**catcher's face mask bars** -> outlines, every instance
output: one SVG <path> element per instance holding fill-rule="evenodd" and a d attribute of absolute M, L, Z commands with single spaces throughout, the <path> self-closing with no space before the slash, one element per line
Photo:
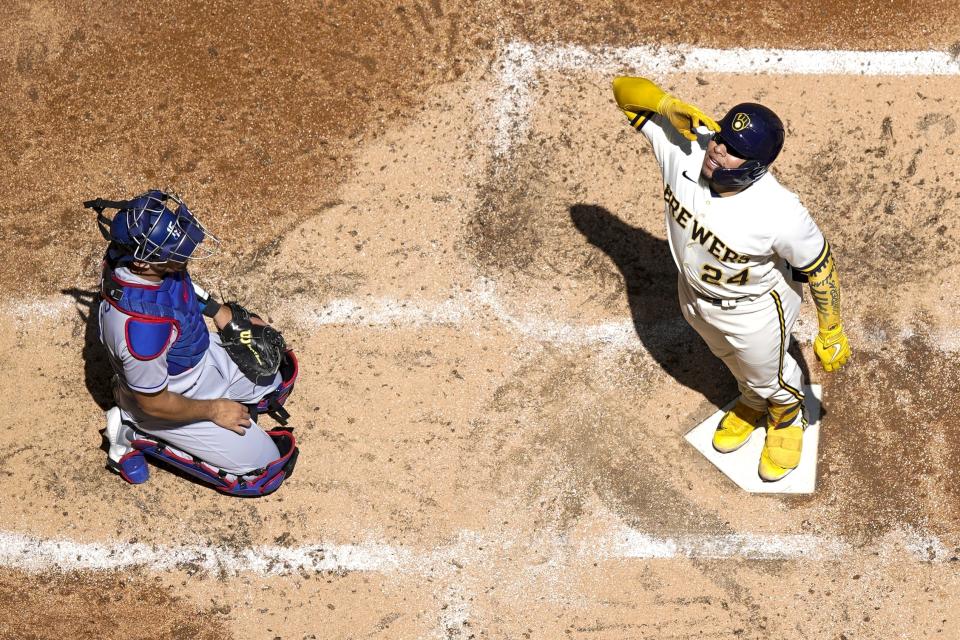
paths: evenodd
<path fill-rule="evenodd" d="M 133 255 L 136 260 L 150 264 L 162 264 L 167 262 L 186 263 L 188 259 L 199 260 L 208 258 L 215 254 L 219 244 L 218 238 L 208 231 L 187 207 L 178 195 L 161 192 L 165 197 L 157 197 L 154 192 L 150 192 L 142 206 L 127 211 L 127 228 L 132 229 L 146 229 L 143 233 L 131 238 L 138 244 Z M 172 209 L 167 203 L 174 205 Z"/>
<path fill-rule="evenodd" d="M 115 241 L 131 249 L 134 260 L 150 264 L 174 263 L 184 265 L 190 259 L 205 259 L 215 254 L 220 242 L 218 238 L 208 231 L 190 210 L 178 195 L 155 189 L 128 201 L 113 201 L 100 198 L 83 202 L 84 207 L 93 209 L 97 212 L 98 226 L 103 237 L 109 241 Z M 120 210 L 112 220 L 103 213 L 104 208 L 114 208 Z M 122 221 L 121 237 L 115 237 L 114 227 Z"/>

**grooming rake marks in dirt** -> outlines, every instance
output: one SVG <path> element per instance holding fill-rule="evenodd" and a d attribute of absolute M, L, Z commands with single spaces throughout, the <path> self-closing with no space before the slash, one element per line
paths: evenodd
<path fill-rule="evenodd" d="M 232 606 L 228 619 L 238 635 L 266 626 L 282 637 L 308 637 L 321 623 L 331 638 L 366 631 L 405 637 L 531 636 L 618 637 L 633 632 L 660 637 L 705 629 L 721 636 L 749 624 L 776 630 L 839 630 L 865 612 L 888 638 L 911 627 L 887 608 L 896 592 L 919 611 L 923 597 L 902 584 L 954 585 L 955 514 L 932 512 L 938 489 L 927 495 L 895 458 L 876 486 L 877 496 L 899 475 L 918 491 L 899 490 L 889 513 L 877 497 L 854 517 L 860 473 L 851 470 L 856 430 L 832 435 L 836 422 L 860 425 L 852 409 L 830 411 L 833 399 L 855 397 L 872 378 L 856 375 L 826 390 L 819 494 L 784 501 L 740 495 L 683 441 L 684 433 L 727 399 L 730 389 L 711 377 L 709 354 L 685 350 L 687 335 L 673 309 L 670 255 L 660 250 L 662 222 L 655 179 L 638 175 L 653 162 L 625 135 L 605 84 L 608 73 L 644 67 L 661 54 L 656 71 L 699 99 L 697 77 L 718 84 L 730 51 L 579 48 L 514 43 L 504 51 L 503 77 L 494 80 L 495 123 L 474 146 L 490 145 L 490 159 L 455 164 L 429 145 L 455 147 L 481 130 L 457 139 L 439 112 L 456 104 L 454 89 L 407 131 L 379 143 L 339 204 L 303 227 L 304 242 L 284 242 L 277 252 L 286 269 L 301 253 L 318 274 L 352 274 L 314 299 L 307 294 L 281 313 L 297 325 L 307 373 L 293 407 L 305 452 L 282 503 L 235 507 L 198 493 L 187 504 L 162 506 L 170 482 L 149 489 L 149 511 L 138 511 L 138 497 L 107 492 L 118 524 L 136 525 L 137 518 L 162 528 L 184 514 L 213 539 L 195 543 L 196 532 L 170 526 L 151 540 L 126 543 L 94 530 L 40 536 L 8 531 L 0 535 L 0 562 L 7 568 L 79 572 L 124 569 L 159 578 L 205 606 Z M 811 79 L 779 76 L 826 64 L 838 76 L 822 80 L 831 93 L 863 81 L 862 101 L 874 101 L 863 120 L 883 122 L 884 94 L 902 102 L 914 91 L 910 79 L 861 76 L 877 68 L 871 55 L 789 52 L 739 52 L 757 78 L 738 78 L 745 95 L 783 90 L 783 100 L 800 106 Z M 849 282 L 854 348 L 884 370 L 900 365 L 913 336 L 899 317 L 880 323 L 874 283 Z M 922 222 L 911 215 L 923 189 L 914 182 L 946 183 L 937 149 L 925 149 L 898 195 L 906 202 L 900 223 L 918 239 L 920 257 L 930 257 Z M 817 202 L 844 263 L 870 217 L 838 194 L 842 212 Z M 801 616 L 764 620 L 758 612 L 783 608 L 782 593 L 809 593 L 826 623 Z M 419 154 L 420 162 L 456 167 L 438 176 L 433 194 L 416 194 L 403 178 Z M 957 329 L 936 318 L 915 333 L 932 337 L 929 358 L 950 360 Z M 884 67 L 889 74 L 957 72 L 932 51 L 912 58 L 914 66 Z M 92 500 L 105 485 L 77 482 L 45 513 L 52 519 L 71 501 Z M 812 166 L 787 157 L 781 174 L 808 192 L 816 187 Z M 912 461 L 929 463 L 927 449 L 951 464 L 955 443 L 929 435 Z M 853 98 L 839 97 L 823 128 L 847 131 Z M 512 223 L 533 242 L 516 261 L 507 260 L 504 244 Z M 3 343 L 6 357 L 39 340 L 42 322 L 22 325 L 20 343 Z M 55 301 L 17 305 L 15 315 L 73 314 Z M 924 108 L 946 110 L 951 98 L 943 83 L 931 80 Z M 893 134 L 912 153 L 905 135 L 926 115 L 893 115 Z M 483 195 L 446 181 L 479 165 Z M 799 130 L 795 147 L 821 151 L 831 141 L 814 131 Z M 885 388 L 903 388 L 903 402 L 922 401 L 922 390 L 881 376 Z M 411 229 L 395 225 L 398 247 L 375 233 L 406 215 Z M 850 136 L 852 153 L 878 133 L 864 125 Z M 435 9 L 424 4 L 406 16 L 418 30 Z M 549 100 L 561 105 L 553 123 L 535 117 Z M 498 183 L 516 169 L 527 183 L 522 190 Z M 795 128 L 819 114 L 790 107 Z M 489 205 L 482 225 L 469 219 L 478 201 Z M 66 329 L 56 334 L 64 352 L 78 346 Z M 870 171 L 908 169 L 876 157 Z M 328 246 L 315 239 L 340 227 L 343 238 Z M 837 166 L 828 186 L 847 183 L 849 171 Z M 6 522 L 25 522 L 22 512 L 8 502 Z M 940 417 L 926 413 L 932 433 L 946 432 Z M 894 425 L 881 416 L 883 437 L 895 439 Z M 12 483 L 28 477 L 14 458 Z M 417 277 L 443 283 L 423 293 Z M 943 122 L 923 119 L 950 142 Z M 51 415 L 67 406 L 38 400 Z M 808 316 L 799 333 L 805 342 L 813 324 Z M 27 415 L 14 414 L 14 428 L 25 428 Z M 381 278 L 385 259 L 395 280 Z M 478 246 L 501 254 L 477 256 Z"/>

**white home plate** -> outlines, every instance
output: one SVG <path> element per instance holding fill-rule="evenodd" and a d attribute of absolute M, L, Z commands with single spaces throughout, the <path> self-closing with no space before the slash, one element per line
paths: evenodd
<path fill-rule="evenodd" d="M 688 432 L 684 438 L 743 490 L 754 493 L 787 493 L 810 494 L 815 490 L 822 389 L 820 385 L 804 385 L 803 390 L 806 398 L 805 403 L 809 424 L 804 434 L 800 465 L 782 480 L 775 482 L 764 482 L 758 475 L 758 465 L 765 437 L 765 428 L 756 429 L 747 443 L 735 452 L 724 454 L 717 452 L 712 445 L 713 434 L 722 415 L 734 406 L 734 400 Z"/>

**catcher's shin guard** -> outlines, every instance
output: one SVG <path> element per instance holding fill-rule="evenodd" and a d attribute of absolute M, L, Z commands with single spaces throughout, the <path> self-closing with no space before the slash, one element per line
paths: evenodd
<path fill-rule="evenodd" d="M 803 413 L 802 402 L 788 405 L 770 405 L 765 443 L 761 454 L 758 471 L 760 476 L 764 481 L 773 482 L 783 478 L 799 465 L 802 449 L 802 438 L 807 422 Z"/>
<path fill-rule="evenodd" d="M 262 468 L 238 475 L 227 472 L 172 447 L 160 440 L 152 437 L 133 440 L 134 448 L 146 455 L 168 464 L 212 486 L 222 493 L 242 497 L 256 497 L 266 495 L 274 491 L 288 478 L 292 476 L 299 453 L 293 434 L 289 430 L 280 429 L 267 432 L 279 450 L 281 457 Z"/>
<path fill-rule="evenodd" d="M 283 406 L 291 394 L 299 374 L 299 368 L 298 361 L 292 349 L 288 349 L 284 352 L 279 369 L 281 376 L 281 384 L 273 391 L 262 399 L 256 404 L 247 405 L 250 411 L 251 418 L 255 421 L 259 414 L 268 414 L 281 425 L 286 425 L 290 417 L 289 413 Z"/>

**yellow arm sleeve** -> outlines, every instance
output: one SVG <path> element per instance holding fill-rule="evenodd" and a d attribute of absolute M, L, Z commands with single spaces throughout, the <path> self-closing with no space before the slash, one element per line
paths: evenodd
<path fill-rule="evenodd" d="M 823 248 L 819 255 L 813 262 L 799 270 L 808 277 L 810 289 L 817 311 L 819 330 L 813 342 L 814 351 L 826 371 L 835 371 L 844 365 L 851 356 L 851 349 L 841 321 L 841 299 L 839 279 L 829 246 L 825 240 Z"/>
<path fill-rule="evenodd" d="M 830 250 L 829 245 L 825 243 L 823 252 L 815 263 L 802 271 L 809 279 L 810 290 L 816 307 L 820 331 L 830 331 L 841 325 L 841 298 L 839 278 Z"/>

